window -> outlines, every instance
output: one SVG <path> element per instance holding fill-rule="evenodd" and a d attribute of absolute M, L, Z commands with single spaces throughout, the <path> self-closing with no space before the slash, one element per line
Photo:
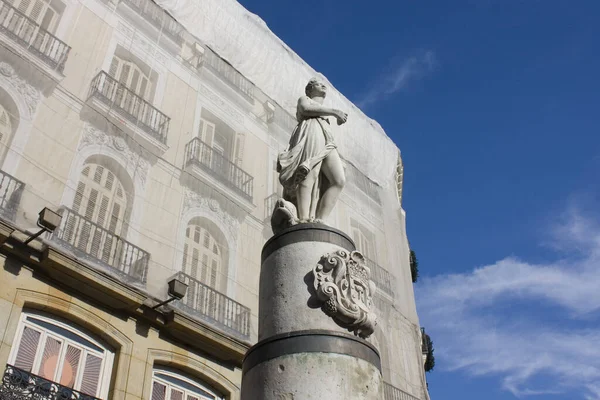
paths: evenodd
<path fill-rule="evenodd" d="M 127 60 L 123 57 L 115 55 L 110 66 L 109 74 L 136 94 L 147 101 L 150 99 L 152 82 L 150 76 L 150 71 L 144 72 L 148 68 L 142 68 L 142 66 L 132 61 Z"/>
<path fill-rule="evenodd" d="M 99 164 L 91 163 L 85 165 L 82 171 L 73 203 L 73 211 L 83 216 L 88 220 L 113 233 L 120 234 L 123 228 L 127 203 L 126 193 L 124 188 L 120 181 L 110 170 Z"/>
<path fill-rule="evenodd" d="M 107 397 L 113 358 L 113 353 L 97 341 L 67 323 L 50 318 L 40 314 L 24 313 L 21 318 L 12 352 L 9 358 L 9 364 L 64 386 L 92 396 L 103 398 Z"/>
<path fill-rule="evenodd" d="M 0 105 L 0 143 L 2 147 L 5 145 L 5 141 L 11 136 L 12 130 L 11 117 L 9 113 L 1 103 Z"/>
<path fill-rule="evenodd" d="M 402 205 L 403 185 L 403 164 L 400 152 L 398 152 L 398 159 L 396 171 L 396 182 L 397 196 L 399 204 Z"/>
<path fill-rule="evenodd" d="M 351 222 L 351 227 L 352 237 L 356 245 L 358 250 L 367 258 L 371 260 L 376 261 L 376 252 L 374 244 L 375 242 L 373 233 L 366 228 L 364 226 L 353 220 Z"/>
<path fill-rule="evenodd" d="M 198 224 L 190 223 L 186 230 L 186 235 L 184 247 L 183 272 L 205 284 L 215 289 L 219 289 L 218 284 L 220 280 L 222 261 L 222 251 L 220 245 L 206 228 Z"/>
<path fill-rule="evenodd" d="M 13 0 L 15 1 L 8 0 L 9 3 L 19 11 L 37 23 L 43 29 L 53 33 L 55 32 L 60 16 L 60 4 L 54 4 L 50 1 L 38 0 Z"/>
<path fill-rule="evenodd" d="M 151 400 L 220 400 L 224 398 L 212 389 L 192 378 L 172 369 L 162 368 L 156 368 L 153 373 L 152 390 L 152 395 Z"/>

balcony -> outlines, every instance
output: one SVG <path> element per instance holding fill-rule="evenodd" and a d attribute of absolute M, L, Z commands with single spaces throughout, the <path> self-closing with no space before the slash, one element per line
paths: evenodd
<path fill-rule="evenodd" d="M 246 340 L 250 338 L 250 322 L 251 314 L 250 309 L 246 307 L 196 279 L 182 272 L 175 274 L 175 278 L 186 283 L 188 286 L 187 293 L 181 302 L 175 303 L 175 306 L 219 328 L 224 331 Z"/>
<path fill-rule="evenodd" d="M 223 188 L 225 193 L 230 193 L 234 199 L 249 213 L 255 207 L 252 203 L 253 195 L 253 177 L 223 155 L 198 138 L 194 138 L 185 146 L 185 153 L 184 168 L 193 175 L 195 175 L 211 184 Z"/>
<path fill-rule="evenodd" d="M 86 258 L 93 263 L 97 263 L 105 267 L 110 271 L 118 275 L 128 282 L 146 283 L 150 254 L 113 233 L 64 206 L 58 211 L 62 216 L 61 226 L 54 231 L 52 236 L 53 240 L 73 251 L 82 258 Z"/>
<path fill-rule="evenodd" d="M 271 217 L 273 213 L 277 200 L 282 197 L 277 193 L 273 193 L 264 200 L 264 221 L 266 222 L 270 222 Z"/>
<path fill-rule="evenodd" d="M 376 284 L 377 288 L 391 297 L 394 295 L 392 288 L 393 277 L 391 276 L 389 272 L 379 265 L 372 260 L 365 258 L 368 266 L 371 272 L 371 278 Z"/>
<path fill-rule="evenodd" d="M 254 92 L 255 88 L 254 84 L 238 71 L 230 64 L 209 48 L 206 48 L 204 52 L 203 61 L 203 65 L 217 76 L 236 92 L 249 102 L 253 102 L 254 98 Z"/>
<path fill-rule="evenodd" d="M 11 365 L 7 365 L 5 371 L 0 387 L 0 399 L 21 400 L 29 400 L 33 399 L 40 400 L 99 400 L 98 398 L 84 394 L 73 389 L 33 374 L 24 370 L 15 367 Z"/>
<path fill-rule="evenodd" d="M 11 221 L 15 220 L 16 215 L 21 199 L 22 194 L 25 188 L 25 184 L 12 176 L 3 171 L 0 170 L 0 215 L 6 219 Z"/>
<path fill-rule="evenodd" d="M 11 41 L 6 43 L 15 49 L 17 54 L 22 54 L 27 58 L 35 65 L 39 67 L 48 75 L 56 81 L 62 79 L 62 75 L 67 58 L 71 48 L 52 34 L 41 28 L 38 24 L 4 0 L 0 0 L 0 37 L 5 36 Z"/>
<path fill-rule="evenodd" d="M 384 400 L 420 400 L 420 399 L 403 391 L 400 389 L 395 387 L 388 383 L 384 382 Z"/>
<path fill-rule="evenodd" d="M 116 125 L 122 128 L 137 141 L 141 143 L 159 157 L 168 149 L 167 142 L 167 135 L 169 130 L 170 118 L 124 85 L 102 70 L 92 81 L 87 103 L 93 108 L 102 114 L 106 114 Z"/>
<path fill-rule="evenodd" d="M 183 36 L 185 31 L 184 27 L 180 24 L 169 14 L 163 9 L 151 0 L 121 0 L 126 5 L 138 15 L 142 17 L 149 25 L 153 27 L 154 32 L 161 33 L 174 42 L 177 46 L 181 46 L 184 40 Z"/>

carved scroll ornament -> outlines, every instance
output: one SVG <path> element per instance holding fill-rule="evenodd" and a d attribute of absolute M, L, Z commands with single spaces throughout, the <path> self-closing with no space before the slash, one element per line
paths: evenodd
<path fill-rule="evenodd" d="M 372 305 L 372 295 L 375 290 L 375 284 L 370 279 L 370 270 L 366 265 L 364 256 L 358 251 L 349 252 L 342 250 L 329 254 L 324 255 L 319 263 L 313 268 L 314 280 L 314 286 L 318 298 L 323 301 L 322 310 L 339 324 L 362 338 L 367 338 L 373 333 L 376 325 L 376 315 L 371 311 Z"/>

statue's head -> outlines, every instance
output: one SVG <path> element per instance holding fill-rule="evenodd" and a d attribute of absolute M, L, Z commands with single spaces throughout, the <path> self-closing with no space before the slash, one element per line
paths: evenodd
<path fill-rule="evenodd" d="M 321 81 L 316 78 L 312 78 L 312 80 L 311 78 L 306 86 L 305 91 L 305 92 L 307 96 L 311 98 L 316 96 L 325 97 L 327 89 L 326 85 Z"/>

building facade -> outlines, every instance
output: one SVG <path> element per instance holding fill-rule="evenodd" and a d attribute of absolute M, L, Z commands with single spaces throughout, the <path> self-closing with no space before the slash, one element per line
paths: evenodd
<path fill-rule="evenodd" d="M 274 160 L 285 147 L 295 124 L 294 101 L 303 91 L 278 89 L 276 76 L 265 80 L 253 64 L 238 62 L 215 49 L 226 47 L 230 53 L 244 45 L 245 35 L 269 39 L 287 57 L 271 67 L 286 72 L 285 81 L 303 89 L 307 74 L 295 77 L 295 68 L 315 73 L 235 1 L 227 0 L 217 8 L 215 0 L 160 5 L 149 0 L 0 0 L 0 307 L 0 364 L 4 369 L 0 398 L 25 398 L 35 390 L 45 398 L 100 399 L 239 399 L 243 355 L 257 339 L 258 285 L 261 246 L 271 236 L 269 217 L 280 191 Z M 399 151 L 379 127 L 332 89 L 332 104 L 351 108 L 347 130 L 370 138 L 378 147 L 356 152 L 358 144 L 340 138 L 340 152 L 345 162 L 347 185 L 329 223 L 350 234 L 367 258 L 378 290 L 374 301 L 380 321 L 372 342 L 381 350 L 386 399 L 428 399 L 422 358 L 421 335 L 414 301 L 402 198 L 403 169 Z M 57 229 L 27 243 L 37 230 L 38 213 L 46 206 L 63 216 Z M 158 309 L 152 308 L 167 297 L 167 283 L 174 278 L 189 284 L 185 298 Z M 250 22 L 250 32 L 236 35 L 236 24 L 219 25 L 224 12 Z M 253 46 L 254 59 L 261 60 L 261 47 Z M 217 40 L 206 32 L 221 32 Z M 385 162 L 385 168 L 377 168 L 376 161 Z"/>

